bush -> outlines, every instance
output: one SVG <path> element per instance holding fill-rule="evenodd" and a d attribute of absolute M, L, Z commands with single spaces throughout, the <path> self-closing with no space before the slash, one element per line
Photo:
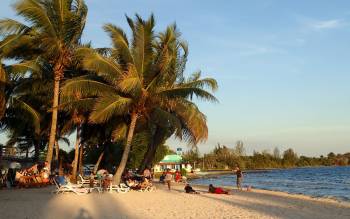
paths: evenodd
<path fill-rule="evenodd" d="M 184 168 L 182 168 L 181 171 L 181 175 L 183 176 L 187 176 L 187 170 Z"/>

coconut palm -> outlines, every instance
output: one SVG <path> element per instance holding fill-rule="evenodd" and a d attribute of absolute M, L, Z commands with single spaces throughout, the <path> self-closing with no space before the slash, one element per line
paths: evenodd
<path fill-rule="evenodd" d="M 173 119 L 169 120 L 168 117 L 163 117 L 158 114 L 155 114 L 151 124 L 148 128 L 150 129 L 152 134 L 148 144 L 147 150 L 139 167 L 140 174 L 144 169 L 146 167 L 150 167 L 153 163 L 158 147 L 175 132 L 175 136 L 188 142 L 190 146 L 194 146 L 201 141 L 206 141 L 208 134 L 208 129 L 206 123 L 206 118 L 204 114 L 200 112 L 198 108 L 192 103 L 181 98 L 164 103 L 162 108 L 166 108 L 168 112 L 172 114 Z M 157 45 L 157 54 L 167 55 L 169 61 L 166 68 L 168 69 L 166 74 L 162 74 L 162 80 L 167 81 L 169 87 L 174 86 L 185 86 L 201 88 L 207 86 L 214 91 L 217 87 L 216 81 L 210 78 L 200 79 L 200 72 L 195 73 L 186 81 L 184 78 L 184 72 L 187 59 L 188 50 L 186 44 L 180 39 L 180 34 L 177 30 L 176 26 L 174 25 L 168 27 L 165 31 L 159 34 Z M 180 53 L 179 48 L 183 48 L 185 53 L 181 56 L 179 56 Z"/>
<path fill-rule="evenodd" d="M 122 116 L 127 118 L 128 127 L 125 145 L 121 161 L 114 176 L 114 182 L 119 183 L 123 171 L 127 162 L 131 144 L 135 129 L 137 124 L 142 125 L 146 124 L 150 119 L 151 114 L 166 118 L 167 121 L 176 121 L 173 116 L 168 110 L 177 108 L 177 103 L 181 100 L 182 106 L 189 105 L 195 106 L 190 100 L 193 96 L 212 101 L 216 101 L 216 98 L 210 93 L 202 88 L 206 86 L 216 88 L 216 81 L 212 79 L 199 80 L 197 75 L 196 80 L 187 82 L 181 79 L 180 83 L 174 84 L 178 77 L 170 70 L 170 64 L 173 58 L 169 52 L 172 48 L 168 46 L 170 42 L 163 45 L 157 45 L 157 40 L 154 33 L 154 25 L 155 23 L 153 15 L 146 21 L 137 15 L 135 21 L 127 17 L 127 20 L 132 31 L 132 36 L 130 44 L 126 35 L 121 28 L 111 24 L 104 25 L 105 31 L 109 34 L 112 40 L 113 47 L 107 56 L 103 55 L 91 49 L 86 48 L 79 51 L 84 68 L 88 70 L 96 73 L 99 79 L 94 80 L 86 76 L 69 80 L 65 84 L 62 89 L 62 93 L 67 96 L 71 95 L 75 93 L 79 93 L 83 96 L 95 97 L 96 102 L 89 117 L 90 123 L 104 123 L 116 116 Z M 112 136 L 117 138 L 124 126 L 118 124 Z M 176 45 L 178 50 L 185 45 L 181 43 Z M 176 128 L 180 133 L 182 128 Z"/>
<path fill-rule="evenodd" d="M 0 21 L 0 33 L 5 36 L 0 47 L 7 52 L 9 57 L 24 58 L 23 54 L 34 57 L 38 56 L 46 60 L 52 65 L 54 81 L 53 92 L 51 125 L 49 138 L 48 151 L 46 159 L 50 165 L 52 159 L 53 149 L 56 134 L 59 96 L 60 81 L 63 79 L 65 71 L 70 64 L 73 55 L 76 47 L 80 44 L 80 40 L 85 24 L 87 13 L 87 8 L 83 0 L 20 0 L 13 6 L 18 15 L 22 17 L 27 21 L 28 25 L 11 19 L 4 19 Z"/>

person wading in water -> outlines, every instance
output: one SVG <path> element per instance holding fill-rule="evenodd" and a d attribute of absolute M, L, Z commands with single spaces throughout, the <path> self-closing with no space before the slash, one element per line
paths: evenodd
<path fill-rule="evenodd" d="M 236 180 L 237 189 L 242 190 L 242 186 L 243 174 L 239 166 L 238 165 L 234 171 L 236 175 L 237 179 Z"/>

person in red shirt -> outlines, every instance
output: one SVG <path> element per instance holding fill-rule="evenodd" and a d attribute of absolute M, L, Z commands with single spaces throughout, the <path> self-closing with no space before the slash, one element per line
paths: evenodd
<path fill-rule="evenodd" d="M 211 183 L 209 186 L 209 193 L 220 194 L 228 194 L 228 191 L 226 191 L 220 187 L 214 187 Z"/>
<path fill-rule="evenodd" d="M 182 177 L 180 172 L 177 170 L 176 169 L 175 176 L 175 182 L 180 182 Z"/>

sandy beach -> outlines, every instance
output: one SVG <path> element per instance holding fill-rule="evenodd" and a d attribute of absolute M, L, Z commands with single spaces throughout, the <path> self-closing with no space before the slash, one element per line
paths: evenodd
<path fill-rule="evenodd" d="M 86 219 L 109 218 L 125 219 L 133 218 L 137 219 L 150 218 L 294 218 L 322 218 L 326 219 L 331 218 L 350 218 L 350 203 L 340 203 L 332 200 L 322 199 L 315 199 L 310 197 L 299 195 L 292 195 L 285 193 L 260 190 L 255 190 L 251 192 L 242 192 L 233 190 L 231 195 L 219 195 L 206 193 L 205 187 L 199 186 L 192 186 L 202 193 L 197 195 L 183 193 L 183 185 L 179 184 L 174 186 L 172 191 L 168 191 L 165 186 L 157 184 L 157 190 L 154 192 L 146 192 L 142 193 L 133 191 L 125 194 L 111 193 L 105 193 L 101 194 L 95 193 L 80 196 L 73 194 L 51 194 L 55 187 L 51 187 L 36 189 L 0 190 L 0 218 L 13 219 L 55 219 L 59 218 L 70 219 Z"/>

